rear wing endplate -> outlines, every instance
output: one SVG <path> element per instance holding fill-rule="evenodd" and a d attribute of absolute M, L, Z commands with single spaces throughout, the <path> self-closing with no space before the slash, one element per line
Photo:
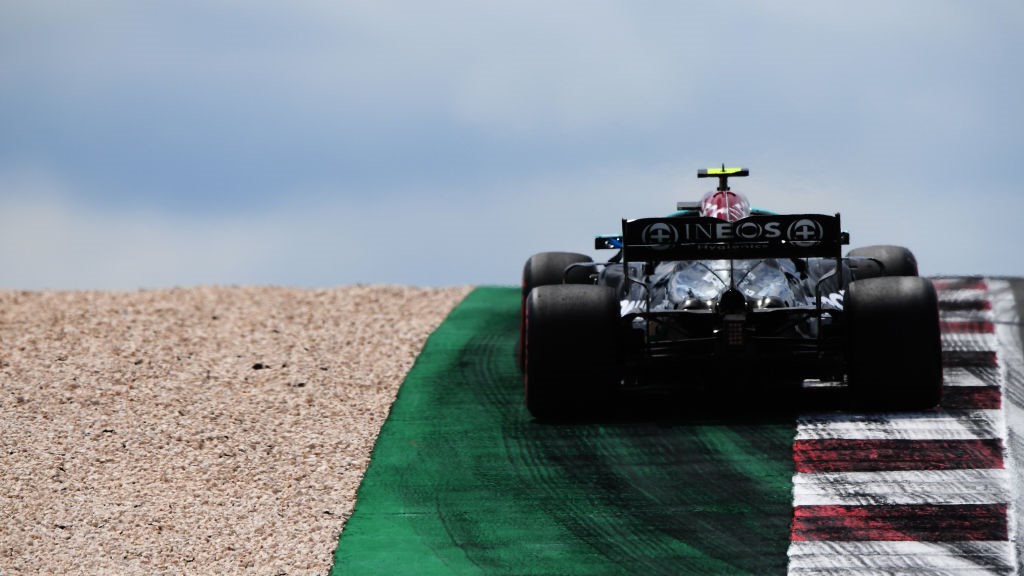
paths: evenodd
<path fill-rule="evenodd" d="M 849 243 L 849 235 L 841 230 L 839 213 L 833 216 L 817 214 L 797 214 L 793 215 L 762 215 L 752 216 L 733 222 L 704 217 L 675 218 L 671 217 L 623 220 L 621 242 L 612 242 L 612 237 L 600 237 L 595 240 L 595 248 L 621 248 L 626 261 L 665 261 L 676 260 L 841 257 L 842 246 Z"/>

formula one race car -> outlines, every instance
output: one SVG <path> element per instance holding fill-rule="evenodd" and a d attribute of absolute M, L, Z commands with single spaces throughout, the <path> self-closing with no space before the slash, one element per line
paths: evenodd
<path fill-rule="evenodd" d="M 918 276 L 916 259 L 908 249 L 896 246 L 872 246 L 841 253 L 850 236 L 840 228 L 840 215 L 802 214 L 783 215 L 751 208 L 745 196 L 730 189 L 727 178 L 749 175 L 748 169 L 723 167 L 699 171 L 698 177 L 717 177 L 720 185 L 697 202 L 679 202 L 676 212 L 666 217 L 623 220 L 621 235 L 597 236 L 594 248 L 618 250 L 610 260 L 601 264 L 582 254 L 550 251 L 534 255 L 525 263 L 522 286 L 521 357 L 529 412 L 540 419 L 595 415 L 623 392 L 655 390 L 726 390 L 729 394 L 780 386 L 792 389 L 820 386 L 841 387 L 859 408 L 895 410 L 931 408 L 940 401 L 942 382 L 937 296 L 931 282 Z"/>

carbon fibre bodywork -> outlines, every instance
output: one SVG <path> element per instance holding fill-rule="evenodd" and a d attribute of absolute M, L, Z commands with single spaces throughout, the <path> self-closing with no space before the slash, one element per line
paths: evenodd
<path fill-rule="evenodd" d="M 623 221 L 623 236 L 598 238 L 595 247 L 620 249 L 608 263 L 595 265 L 594 282 L 615 289 L 621 302 L 621 342 L 619 347 L 622 384 L 625 388 L 719 386 L 725 382 L 744 383 L 755 373 L 763 379 L 766 365 L 774 381 L 796 385 L 808 380 L 842 382 L 845 371 L 843 293 L 853 276 L 848 259 L 840 256 L 849 236 L 841 231 L 839 216 L 810 214 L 790 215 L 760 214 L 732 222 L 683 214 L 671 217 Z"/>

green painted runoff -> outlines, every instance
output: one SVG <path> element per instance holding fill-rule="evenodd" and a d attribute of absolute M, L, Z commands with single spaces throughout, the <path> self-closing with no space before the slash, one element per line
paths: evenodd
<path fill-rule="evenodd" d="M 487 287 L 474 290 L 435 331 L 407 377 L 378 440 L 355 507 L 336 548 L 332 575 L 393 574 L 520 574 L 524 575 L 697 574 L 785 574 L 790 533 L 793 418 L 675 417 L 671 413 L 647 417 L 612 418 L 599 422 L 549 424 L 533 421 L 523 405 L 522 385 L 514 355 L 519 326 L 519 289 Z"/>

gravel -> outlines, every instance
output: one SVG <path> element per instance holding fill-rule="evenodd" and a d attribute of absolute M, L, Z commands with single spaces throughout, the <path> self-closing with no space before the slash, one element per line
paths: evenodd
<path fill-rule="evenodd" d="M 207 287 L 129 292 L 0 292 L 0 574 L 327 574 L 339 534 L 349 516 L 376 437 L 398 389 L 428 335 L 469 291 L 468 287 L 434 289 L 388 286 L 356 286 L 319 290 L 266 287 Z"/>

